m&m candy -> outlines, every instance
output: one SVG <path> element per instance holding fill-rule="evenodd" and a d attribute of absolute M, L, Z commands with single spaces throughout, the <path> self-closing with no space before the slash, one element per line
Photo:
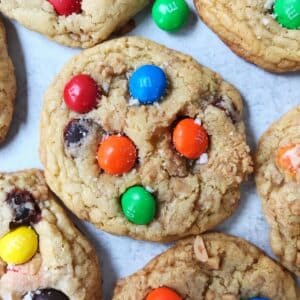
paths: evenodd
<path fill-rule="evenodd" d="M 88 75 L 84 74 L 80 74 L 73 77 L 66 85 L 64 91 L 64 100 L 67 106 L 72 110 L 78 113 L 86 113 L 96 107 L 97 103 L 97 97 L 100 93 L 100 89 L 98 88 L 97 84 L 93 78 Z"/>
<path fill-rule="evenodd" d="M 249 300 L 270 300 L 268 298 L 262 297 L 253 297 L 251 298 L 247 299 Z"/>
<path fill-rule="evenodd" d="M 275 0 L 274 7 L 274 12 L 276 19 L 280 25 L 281 24 L 284 27 L 290 29 L 300 29 L 300 0 Z"/>
<path fill-rule="evenodd" d="M 187 118 L 180 121 L 176 126 L 173 132 L 173 142 L 175 147 L 177 151 L 185 157 L 189 159 L 196 159 L 200 157 L 204 153 L 205 153 L 208 147 L 208 136 L 206 130 L 201 125 L 197 123 L 197 121 L 191 118 Z"/>
<path fill-rule="evenodd" d="M 100 167 L 107 173 L 111 175 L 120 175 L 129 172 L 133 167 L 136 161 L 137 157 L 137 153 L 136 148 L 134 144 L 128 137 L 124 136 L 117 135 L 113 135 L 104 139 L 100 145 L 98 151 L 98 163 Z"/>
<path fill-rule="evenodd" d="M 65 16 L 68 16 L 74 13 L 76 14 L 81 13 L 81 4 L 82 0 L 48 0 L 52 5 L 57 13 L 57 14 Z"/>
<path fill-rule="evenodd" d="M 129 80 L 129 88 L 130 94 L 133 98 L 138 100 L 142 104 L 152 104 L 155 102 L 159 101 L 166 91 L 167 85 L 167 78 L 164 71 L 160 67 L 153 65 L 143 65 L 134 71 L 131 76 Z"/>
<path fill-rule="evenodd" d="M 147 295 L 146 300 L 182 300 L 182 297 L 181 297 L 173 290 L 167 287 L 162 287 L 154 289 Z"/>
<path fill-rule="evenodd" d="M 126 218 L 131 222 L 138 225 L 146 225 L 150 223 L 154 219 L 156 212 L 156 202 L 154 196 L 142 186 L 135 186 L 128 188 L 125 192 L 121 197 L 121 204 L 122 210 Z"/>
<path fill-rule="evenodd" d="M 295 176 L 300 170 L 300 145 L 288 144 L 290 145 L 283 146 L 277 149 L 276 155 L 275 158 L 277 166 L 290 174 L 290 175 Z"/>
<path fill-rule="evenodd" d="M 49 288 L 43 288 L 45 289 L 40 289 L 30 292 L 23 296 L 23 300 L 27 299 L 38 300 L 69 300 L 69 297 L 68 297 L 62 292 L 55 289 Z"/>
<path fill-rule="evenodd" d="M 34 230 L 29 227 L 22 226 L 11 231 L 5 235 L 0 239 L 0 256 L 5 263 L 10 264 L 16 265 L 23 264 L 27 262 L 34 256 L 37 251 L 38 247 L 38 237 Z"/>
<path fill-rule="evenodd" d="M 189 14 L 189 10 L 188 6 L 184 0 L 156 0 L 153 6 L 152 11 L 152 16 L 157 26 L 163 30 L 173 32 L 171 31 L 176 31 L 180 29 L 187 22 Z"/>

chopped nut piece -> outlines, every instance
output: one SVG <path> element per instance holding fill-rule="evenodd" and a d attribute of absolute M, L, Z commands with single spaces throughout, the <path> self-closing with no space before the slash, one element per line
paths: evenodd
<path fill-rule="evenodd" d="M 197 259 L 202 262 L 207 262 L 208 260 L 208 254 L 203 240 L 202 237 L 198 236 L 195 238 L 194 245 L 194 252 Z"/>
<path fill-rule="evenodd" d="M 290 208 L 292 213 L 297 216 L 300 216 L 300 201 L 295 201 L 291 204 Z"/>
<path fill-rule="evenodd" d="M 5 274 L 6 270 L 6 266 L 4 262 L 0 259 L 0 279 L 1 277 L 1 276 Z"/>
<path fill-rule="evenodd" d="M 206 263 L 209 268 L 213 270 L 218 270 L 220 266 L 220 257 L 216 256 L 214 257 L 212 257 L 208 258 L 207 263 Z"/>
<path fill-rule="evenodd" d="M 300 252 L 297 252 L 296 259 L 296 266 L 300 266 Z"/>
<path fill-rule="evenodd" d="M 205 300 L 214 300 L 216 295 L 215 292 L 214 292 L 210 290 L 208 290 L 205 296 Z"/>
<path fill-rule="evenodd" d="M 234 295 L 230 294 L 226 294 L 222 296 L 222 300 L 238 300 L 238 297 Z"/>

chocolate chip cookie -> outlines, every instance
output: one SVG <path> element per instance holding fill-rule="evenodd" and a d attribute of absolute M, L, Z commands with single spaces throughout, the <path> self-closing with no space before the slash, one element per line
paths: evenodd
<path fill-rule="evenodd" d="M 262 200 L 264 211 L 271 228 L 270 238 L 272 249 L 286 267 L 300 276 L 300 106 L 298 106 L 272 125 L 263 135 L 260 140 L 256 157 L 256 182 L 258 191 Z"/>
<path fill-rule="evenodd" d="M 51 188 L 77 216 L 93 223 L 101 229 L 119 235 L 127 235 L 137 239 L 160 241 L 175 240 L 188 235 L 201 233 L 220 223 L 234 212 L 239 202 L 240 194 L 239 185 L 252 170 L 252 163 L 245 137 L 245 128 L 242 118 L 243 103 L 238 92 L 217 74 L 200 65 L 190 57 L 145 39 L 134 37 L 129 37 L 110 41 L 83 52 L 71 60 L 58 75 L 46 93 L 42 112 L 40 153 L 45 169 L 46 179 Z"/>
<path fill-rule="evenodd" d="M 9 57 L 7 52 L 7 48 L 5 30 L 4 25 L 0 19 L 0 71 L 1 69 L 0 76 L 0 144 L 4 140 L 8 131 L 12 118 L 14 103 L 16 92 L 16 81 L 14 73 L 14 69 L 11 61 Z"/>
<path fill-rule="evenodd" d="M 7 16 L 16 20 L 29 29 L 38 32 L 59 43 L 69 46 L 87 48 L 99 43 L 109 37 L 113 32 L 122 30 L 131 18 L 148 4 L 150 0 L 117 0 L 113 1 L 97 0 L 12 0 L 0 0 L 0 11 Z"/>
<path fill-rule="evenodd" d="M 260 0 L 256 1 L 248 0 L 193 0 L 201 18 L 235 53 L 249 61 L 267 70 L 274 72 L 281 72 L 296 71 L 300 70 L 300 7 L 299 2 L 287 0 Z"/>
<path fill-rule="evenodd" d="M 219 233 L 210 233 L 180 241 L 173 247 L 155 258 L 141 270 L 126 278 L 119 280 L 114 291 L 113 300 L 144 300 L 165 299 L 180 300 L 184 299 L 195 300 L 237 300 L 242 299 L 271 300 L 294 300 L 299 299 L 299 292 L 293 279 L 289 273 L 267 256 L 260 250 L 245 240 Z"/>
<path fill-rule="evenodd" d="M 57 203 L 55 198 L 46 185 L 43 173 L 38 170 L 29 170 L 15 173 L 0 173 L 0 180 L 0 299 L 49 300 L 66 300 L 70 299 L 79 300 L 101 299 L 101 285 L 98 265 L 95 251 L 89 243 L 68 218 L 64 211 Z"/>

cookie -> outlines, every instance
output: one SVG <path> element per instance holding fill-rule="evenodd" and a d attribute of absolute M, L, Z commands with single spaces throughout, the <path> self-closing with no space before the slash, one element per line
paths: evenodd
<path fill-rule="evenodd" d="M 8 131 L 12 118 L 14 103 L 16 92 L 16 81 L 14 73 L 14 69 L 11 61 L 8 55 L 7 50 L 6 38 L 4 26 L 0 19 L 0 70 L 1 68 L 0 77 L 0 144 L 4 140 Z"/>
<path fill-rule="evenodd" d="M 289 273 L 267 256 L 260 250 L 243 239 L 219 233 L 210 233 L 180 241 L 174 246 L 154 259 L 141 270 L 126 278 L 119 280 L 115 288 L 113 300 L 147 300 L 166 299 L 179 300 L 183 299 L 196 300 L 237 300 L 241 299 L 282 300 L 294 300 L 299 299 L 299 292 L 293 279 Z M 166 294 L 170 297 L 161 297 Z"/>
<path fill-rule="evenodd" d="M 47 300 L 68 300 L 101 299 L 101 284 L 97 259 L 95 251 L 83 235 L 73 224 L 69 219 L 62 208 L 58 205 L 55 198 L 46 185 L 43 173 L 35 169 L 12 173 L 0 173 L 0 180 L 0 299 Z"/>
<path fill-rule="evenodd" d="M 271 228 L 270 238 L 272 249 L 286 267 L 300 276 L 300 162 L 300 105 L 289 112 L 271 126 L 263 135 L 260 140 L 256 157 L 256 183 L 259 194 L 262 200 L 264 211 Z"/>
<path fill-rule="evenodd" d="M 239 185 L 252 170 L 252 164 L 245 138 L 245 128 L 242 118 L 243 105 L 239 93 L 218 75 L 200 65 L 190 57 L 145 39 L 134 37 L 129 37 L 110 41 L 81 53 L 70 61 L 58 75 L 46 93 L 41 120 L 41 141 L 40 145 L 41 159 L 45 167 L 46 179 L 51 188 L 79 218 L 92 222 L 99 228 L 114 234 L 130 236 L 137 239 L 156 241 L 169 241 L 208 230 L 230 216 L 237 207 L 240 196 Z"/>
<path fill-rule="evenodd" d="M 0 11 L 7 16 L 16 20 L 29 29 L 38 32 L 59 43 L 72 47 L 78 47 L 87 48 L 97 44 L 108 38 L 113 32 L 122 32 L 132 17 L 145 7 L 150 2 L 147 0 L 135 0 L 137 1 L 125 0 L 107 1 L 99 0 L 20 0 L 2 0 L 0 3 Z"/>
<path fill-rule="evenodd" d="M 256 1 L 246 0 L 235 0 L 231 1 L 221 0 L 194 0 L 195 5 L 201 18 L 236 54 L 257 65 L 271 72 L 283 72 L 296 71 L 300 70 L 300 27 L 293 28 L 287 28 L 289 23 L 282 22 L 280 16 L 284 15 L 289 22 L 291 22 L 300 17 L 300 8 L 295 7 L 297 1 L 275 0 L 260 0 Z M 282 1 L 284 6 L 279 9 L 277 3 L 281 4 Z M 276 6 L 274 12 L 274 1 Z"/>

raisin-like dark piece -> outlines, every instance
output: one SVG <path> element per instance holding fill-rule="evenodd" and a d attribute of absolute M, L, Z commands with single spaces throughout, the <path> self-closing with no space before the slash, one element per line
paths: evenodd
<path fill-rule="evenodd" d="M 88 120 L 72 119 L 67 125 L 64 130 L 64 140 L 66 141 L 67 145 L 79 143 L 84 137 L 86 137 L 89 131 L 88 126 L 89 121 Z"/>
<path fill-rule="evenodd" d="M 27 293 L 28 294 L 24 295 L 22 299 L 26 299 L 27 296 L 30 296 L 32 300 L 69 300 L 69 297 L 64 294 L 63 292 L 50 288 L 47 288 L 43 289 L 39 289 L 35 291 Z"/>
<path fill-rule="evenodd" d="M 221 97 L 218 97 L 214 99 L 211 104 L 212 105 L 224 111 L 229 118 L 231 119 L 234 124 L 238 121 L 239 121 L 239 114 L 236 107 L 233 102 L 227 101 Z"/>
<path fill-rule="evenodd" d="M 41 218 L 41 211 L 39 207 L 32 194 L 25 190 L 15 189 L 8 193 L 6 200 L 9 205 L 13 211 L 13 219 L 10 223 L 10 229 L 15 228 L 21 225 L 28 225 L 39 222 Z"/>

